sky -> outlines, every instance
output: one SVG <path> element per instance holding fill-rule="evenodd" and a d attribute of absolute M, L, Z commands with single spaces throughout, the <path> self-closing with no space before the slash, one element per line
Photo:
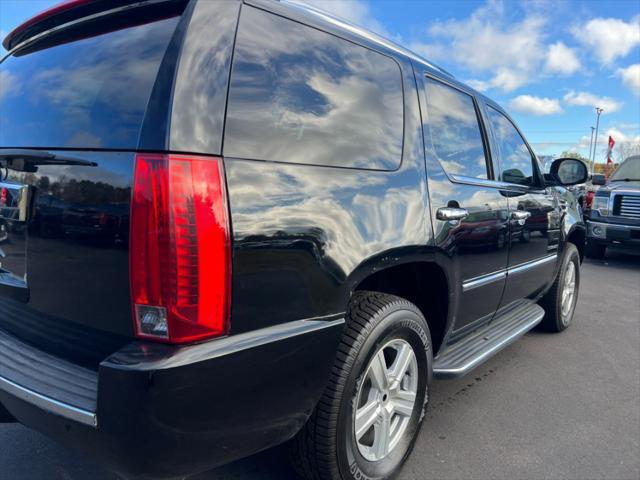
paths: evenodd
<path fill-rule="evenodd" d="M 595 106 L 603 108 L 596 161 L 605 162 L 606 141 L 610 134 L 617 143 L 613 153 L 616 160 L 628 153 L 640 153 L 640 0 L 525 0 L 297 0 L 312 4 L 393 40 L 446 69 L 456 77 L 498 102 L 512 115 L 538 154 L 558 156 L 565 151 L 575 151 L 588 156 L 591 129 L 596 123 Z M 0 0 L 0 33 L 2 37 L 21 22 L 58 2 L 54 0 Z"/>

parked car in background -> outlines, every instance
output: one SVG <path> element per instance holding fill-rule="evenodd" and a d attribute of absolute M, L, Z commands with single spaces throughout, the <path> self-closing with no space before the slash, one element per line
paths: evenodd
<path fill-rule="evenodd" d="M 390 479 L 396 476 L 411 451 L 425 416 L 433 378 L 461 377 L 537 326 L 558 333 L 571 326 L 579 291 L 586 232 L 575 197 L 565 188 L 586 181 L 585 164 L 569 158 L 555 160 L 545 177 L 525 137 L 502 107 L 435 65 L 396 44 L 309 7 L 277 1 L 140 0 L 73 0 L 36 17 L 14 30 L 3 42 L 10 52 L 0 63 L 0 77 L 16 79 L 21 88 L 7 90 L 0 100 L 0 165 L 5 168 L 6 203 L 0 215 L 8 224 L 0 282 L 0 421 L 19 421 L 93 457 L 125 478 L 182 478 L 289 441 L 297 470 L 308 480 Z M 59 220 L 64 240 L 48 234 Z M 42 223 L 31 238 L 28 227 L 36 217 Z M 85 238 L 109 238 L 99 246 Z"/>
<path fill-rule="evenodd" d="M 605 184 L 604 178 L 595 180 L 603 185 L 595 192 L 591 207 L 587 213 L 587 226 L 588 224 L 586 255 L 591 258 L 604 258 L 607 246 L 614 246 L 625 247 L 640 250 L 640 154 L 628 158 L 622 162 Z"/>

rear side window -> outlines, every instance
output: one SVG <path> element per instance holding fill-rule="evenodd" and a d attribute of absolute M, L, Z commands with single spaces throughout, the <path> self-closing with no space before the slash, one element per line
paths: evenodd
<path fill-rule="evenodd" d="M 0 64 L 0 147 L 56 147 L 133 149 L 137 147 L 138 136 L 152 88 L 167 46 L 178 21 L 178 17 L 172 18 L 92 36 L 27 51 L 18 51 Z"/>
<path fill-rule="evenodd" d="M 484 146 L 477 113 L 473 99 L 470 95 L 430 78 L 426 78 L 427 120 L 432 143 L 435 152 L 443 167 L 448 174 L 484 179 L 488 178 Z"/>
<path fill-rule="evenodd" d="M 330 166 L 389 170 L 397 168 L 401 161 L 403 137 L 403 99 L 401 74 L 398 64 L 390 58 L 337 37 L 286 19 L 246 6 L 242 11 L 234 57 L 225 129 L 224 156 Z"/>
<path fill-rule="evenodd" d="M 500 180 L 505 182 L 523 185 L 533 185 L 533 157 L 521 135 L 509 119 L 504 115 L 491 107 L 488 107 L 488 118 L 500 153 L 501 163 L 501 169 Z"/>

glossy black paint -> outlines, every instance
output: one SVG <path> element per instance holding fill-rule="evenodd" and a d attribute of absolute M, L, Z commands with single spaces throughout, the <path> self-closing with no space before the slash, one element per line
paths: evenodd
<path fill-rule="evenodd" d="M 30 198 L 30 214 L 27 222 L 8 221 L 12 224 L 2 245 L 10 261 L 3 261 L 3 268 L 16 277 L 26 278 L 24 303 L 7 305 L 4 296 L 0 295 L 0 306 L 6 313 L 0 317 L 0 326 L 13 323 L 12 331 L 18 332 L 20 328 L 14 318 L 39 316 L 59 320 L 62 324 L 73 323 L 91 330 L 109 332 L 116 335 L 129 336 L 132 331 L 128 277 L 128 252 L 129 209 L 133 162 L 133 154 L 121 152 L 50 151 L 85 161 L 86 165 L 38 165 L 35 172 L 20 172 L 9 169 L 5 184 L 28 187 Z M 7 213 L 3 211 L 0 215 L 6 218 Z"/>
<path fill-rule="evenodd" d="M 365 278 L 383 265 L 387 268 L 411 261 L 431 243 L 431 232 L 426 214 L 427 194 L 419 107 L 412 67 L 409 62 L 398 59 L 405 87 L 403 152 L 401 166 L 393 172 L 307 165 L 307 152 L 295 150 L 280 158 L 285 163 L 258 161 L 228 156 L 226 141 L 224 153 L 233 231 L 233 310 L 231 322 L 232 333 L 250 330 L 288 321 L 343 313 L 351 291 Z M 309 49 L 302 43 L 286 46 L 290 51 Z M 251 15 L 271 16 L 273 14 L 253 9 Z M 378 156 L 374 153 L 369 166 L 375 168 Z M 269 85 L 261 83 L 265 95 L 269 95 Z M 298 23 L 280 19 L 296 29 Z M 278 147 L 265 145 L 266 152 Z"/>
<path fill-rule="evenodd" d="M 315 406 L 331 366 L 343 327 L 342 320 L 305 322 L 230 337 L 224 341 L 195 346 L 179 347 L 136 343 L 126 347 L 103 362 L 99 370 L 99 390 L 97 402 L 98 426 L 93 428 L 78 424 L 47 413 L 0 391 L 0 401 L 18 421 L 98 459 L 111 469 L 129 478 L 175 478 L 203 471 L 275 445 L 292 437 L 302 426 Z"/>
<path fill-rule="evenodd" d="M 105 132 L 102 143 L 90 145 L 86 137 L 71 150 L 64 135 L 0 145 L 42 147 L 86 160 L 90 165 L 42 165 L 33 173 L 10 171 L 11 185 L 27 185 L 33 196 L 30 218 L 16 226 L 11 212 L 0 212 L 0 248 L 10 243 L 8 270 L 17 278 L 28 271 L 28 296 L 20 300 L 0 292 L 0 328 L 47 351 L 99 371 L 98 428 L 93 429 L 53 416 L 0 392 L 0 402 L 16 419 L 74 447 L 85 449 L 119 472 L 157 478 L 198 472 L 286 441 L 300 429 L 317 403 L 334 359 L 342 329 L 341 319 L 353 291 L 404 266 L 426 265 L 442 276 L 399 278 L 397 283 L 445 305 L 430 331 L 442 334 L 436 346 L 492 318 L 497 309 L 520 297 L 539 297 L 553 280 L 556 260 L 515 280 L 506 274 L 477 288 L 465 289 L 464 283 L 561 251 L 568 239 L 584 238 L 584 229 L 575 200 L 563 187 L 545 186 L 535 161 L 532 186 L 515 185 L 499 181 L 503 164 L 485 111 L 491 102 L 443 72 L 387 42 L 368 37 L 301 8 L 261 0 L 216 2 L 191 0 L 181 17 L 166 20 L 162 46 L 153 51 L 154 74 L 144 82 L 146 107 L 129 115 L 119 112 L 133 126 L 118 142 Z M 132 331 L 128 268 L 129 203 L 135 151 L 168 151 L 223 156 L 232 229 L 233 266 L 231 332 L 227 338 L 181 347 L 131 341 Z M 313 52 L 316 56 L 348 50 L 359 62 L 378 54 L 398 67 L 403 92 L 390 96 L 401 102 L 402 130 L 371 121 L 392 136 L 383 154 L 371 145 L 353 145 L 359 151 L 356 163 L 343 144 L 330 145 L 342 158 L 331 158 L 324 152 L 299 148 L 280 151 L 279 137 L 261 136 L 265 154 L 257 158 L 240 144 L 252 135 L 251 102 L 244 94 L 250 85 L 254 99 L 269 98 L 281 79 L 272 75 L 252 81 L 250 75 L 268 67 L 279 71 Z M 487 169 L 486 178 L 463 178 L 445 171 L 432 143 L 425 85 L 427 75 L 472 95 Z M 296 105 L 281 104 L 281 121 L 311 109 L 321 122 L 338 106 L 341 89 L 327 81 L 312 81 L 313 66 L 301 62 L 305 87 L 298 90 Z M 466 207 L 470 215 L 459 223 L 436 220 L 438 207 Z M 339 70 L 345 81 L 359 75 L 356 67 L 318 67 L 320 80 Z M 94 133 L 119 118 L 92 119 L 87 130 Z M 525 208 L 532 214 L 522 226 L 512 221 L 511 213 Z M 293 35 L 283 54 L 269 51 Z M 357 118 L 344 125 L 357 130 L 366 119 Z M 244 58 L 235 58 L 234 41 L 244 53 Z M 241 116 L 229 111 L 228 94 Z M 248 50 L 261 39 L 264 50 Z M 240 79 L 241 90 L 233 90 L 233 78 Z M 277 24 L 277 32 L 264 33 Z M 383 110 L 372 109 L 372 118 Z"/>

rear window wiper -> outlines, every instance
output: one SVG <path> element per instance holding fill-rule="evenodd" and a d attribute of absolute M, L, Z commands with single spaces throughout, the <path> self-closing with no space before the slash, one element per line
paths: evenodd
<path fill-rule="evenodd" d="M 33 173 L 37 172 L 37 167 L 41 165 L 71 165 L 95 167 L 97 163 L 73 157 L 53 153 L 45 151 L 17 149 L 4 149 L 0 151 L 0 167 L 22 172 L 29 172 Z"/>

